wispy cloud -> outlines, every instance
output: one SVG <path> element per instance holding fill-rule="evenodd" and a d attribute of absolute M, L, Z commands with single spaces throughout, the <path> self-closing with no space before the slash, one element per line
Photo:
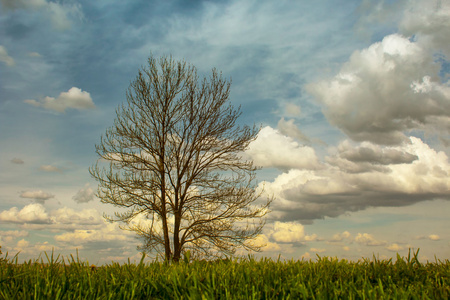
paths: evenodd
<path fill-rule="evenodd" d="M 22 198 L 26 198 L 33 199 L 38 203 L 43 204 L 45 200 L 47 200 L 55 197 L 55 195 L 45 192 L 41 190 L 36 190 L 34 191 L 25 191 L 20 194 L 21 199 Z"/>
<path fill-rule="evenodd" d="M 18 158 L 13 158 L 11 161 L 11 163 L 16 164 L 24 164 L 24 161 L 22 159 Z"/>
<path fill-rule="evenodd" d="M 10 10 L 21 10 L 19 9 L 38 11 L 42 12 L 48 19 L 50 19 L 55 29 L 61 30 L 65 30 L 70 28 L 72 24 L 72 19 L 79 19 L 83 17 L 83 14 L 81 10 L 79 5 L 75 4 L 62 3 L 43 0 L 1 0 L 2 8 Z"/>
<path fill-rule="evenodd" d="M 55 166 L 51 165 L 43 165 L 38 168 L 41 170 L 47 172 L 60 172 L 63 171 L 59 168 Z"/>
<path fill-rule="evenodd" d="M 5 47 L 0 45 L 0 61 L 4 63 L 8 66 L 10 66 L 10 67 L 15 65 L 15 60 L 10 56 L 9 55 Z"/>

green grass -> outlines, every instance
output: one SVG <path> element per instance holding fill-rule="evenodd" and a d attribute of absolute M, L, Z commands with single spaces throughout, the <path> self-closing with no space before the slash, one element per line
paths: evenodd
<path fill-rule="evenodd" d="M 274 261 L 270 259 L 257 260 L 250 257 L 240 259 L 210 262 L 205 261 L 181 262 L 177 265 L 160 262 L 132 264 L 112 264 L 99 267 L 93 267 L 70 256 L 69 261 L 45 254 L 46 259 L 19 264 L 17 258 L 0 261 L 0 299 L 448 299 L 450 295 L 450 265 L 448 260 L 422 264 L 417 260 L 417 252 L 407 257 L 397 256 L 397 261 L 387 260 L 367 259 L 357 262 L 352 262 L 319 256 L 317 261 Z"/>

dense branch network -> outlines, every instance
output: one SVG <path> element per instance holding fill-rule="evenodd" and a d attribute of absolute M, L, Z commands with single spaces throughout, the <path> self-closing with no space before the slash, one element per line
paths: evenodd
<path fill-rule="evenodd" d="M 251 161 L 242 160 L 241 154 L 256 137 L 259 131 L 257 127 L 237 126 L 236 122 L 240 114 L 240 109 L 235 109 L 228 103 L 230 84 L 213 68 L 211 76 L 200 81 L 195 68 L 183 62 L 176 62 L 170 57 L 163 57 L 158 60 L 150 56 L 147 68 L 141 69 L 127 91 L 127 102 L 117 109 L 114 125 L 107 130 L 96 150 L 100 158 L 89 171 L 99 184 L 97 195 L 103 203 L 109 203 L 126 210 L 107 217 L 112 222 L 118 221 L 126 224 L 123 228 L 134 231 L 144 239 L 143 250 L 159 252 L 167 260 L 178 261 L 184 251 L 191 250 L 198 255 L 209 257 L 233 254 L 237 247 L 258 251 L 259 247 L 246 242 L 259 234 L 264 224 L 263 216 L 269 211 L 270 199 L 259 205 L 261 194 L 256 192 L 255 177 L 256 168 Z"/>

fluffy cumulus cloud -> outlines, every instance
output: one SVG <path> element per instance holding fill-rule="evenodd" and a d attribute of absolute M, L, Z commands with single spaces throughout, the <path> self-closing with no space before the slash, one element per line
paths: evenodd
<path fill-rule="evenodd" d="M 265 183 L 265 190 L 274 195 L 276 199 L 272 205 L 272 216 L 287 221 L 299 221 L 303 223 L 310 223 L 315 219 L 320 219 L 326 216 L 335 217 L 349 211 L 358 211 L 368 207 L 385 206 L 401 206 L 408 205 L 421 201 L 435 199 L 448 199 L 450 195 L 450 189 L 448 178 L 450 171 L 450 166 L 447 155 L 443 152 L 437 152 L 418 138 L 411 137 L 410 142 L 401 146 L 391 147 L 381 147 L 367 143 L 360 146 L 351 147 L 351 143 L 346 143 L 333 155 L 328 158 L 329 163 L 324 165 L 323 169 L 315 170 L 293 169 L 278 176 L 273 182 Z"/>
<path fill-rule="evenodd" d="M 276 221 L 273 226 L 273 230 L 271 233 L 271 238 L 277 242 L 286 243 L 300 242 L 305 237 L 304 226 L 298 223 L 292 222 L 280 222 Z"/>
<path fill-rule="evenodd" d="M 47 224 L 51 222 L 47 213 L 43 205 L 37 203 L 33 203 L 35 204 L 30 204 L 26 206 L 20 210 L 16 207 L 13 207 L 7 210 L 0 212 L 0 222 L 9 223 L 19 223 L 42 224 Z"/>
<path fill-rule="evenodd" d="M 8 66 L 14 66 L 15 64 L 15 63 L 14 59 L 10 56 L 9 56 L 7 51 L 5 47 L 0 45 L 0 62 L 2 62 L 6 64 Z"/>
<path fill-rule="evenodd" d="M 386 247 L 386 249 L 393 252 L 397 252 L 406 249 L 402 246 L 397 244 L 397 243 L 394 243 L 390 244 L 390 245 Z"/>
<path fill-rule="evenodd" d="M 428 52 L 418 43 L 398 34 L 393 34 L 363 50 L 354 52 L 347 63 L 343 65 L 339 73 L 332 79 L 309 84 L 306 89 L 323 105 L 324 114 L 331 123 L 339 128 L 351 138 L 356 141 L 368 141 L 379 144 L 399 144 L 408 140 L 403 132 L 415 129 L 426 130 L 438 130 L 448 134 L 450 130 L 450 83 L 441 83 L 439 78 L 440 64 L 434 62 L 433 55 Z"/>
<path fill-rule="evenodd" d="M 261 250 L 267 252 L 272 252 L 281 251 L 281 247 L 277 243 L 271 242 L 270 241 L 268 237 L 264 234 L 261 234 L 256 237 L 256 238 L 249 242 L 253 245 L 258 246 L 262 246 Z"/>
<path fill-rule="evenodd" d="M 450 37 L 449 33 L 450 29 L 450 2 L 446 1 L 434 0 L 425 1 L 413 0 L 408 10 L 406 10 L 403 19 L 400 24 L 400 29 L 403 34 L 410 36 L 414 35 L 418 42 L 432 51 L 442 51 L 448 58 L 450 55 Z"/>
<path fill-rule="evenodd" d="M 254 162 L 256 165 L 266 167 L 273 167 L 285 170 L 293 168 L 310 169 L 320 168 L 317 157 L 313 148 L 306 146 L 300 144 L 292 138 L 281 134 L 278 130 L 274 129 L 269 126 L 266 126 L 260 131 L 256 140 L 251 143 L 246 153 Z"/>
<path fill-rule="evenodd" d="M 86 203 L 93 200 L 94 198 L 94 191 L 90 186 L 89 188 L 89 184 L 86 184 L 85 187 L 79 190 L 76 195 L 73 196 L 73 200 L 78 203 Z"/>
<path fill-rule="evenodd" d="M 374 238 L 373 235 L 366 233 L 358 233 L 354 240 L 355 240 L 356 243 L 367 246 L 381 246 L 386 244 L 386 241 L 381 241 Z"/>
<path fill-rule="evenodd" d="M 347 231 L 342 232 L 344 233 L 340 233 L 334 234 L 332 238 L 329 242 L 341 242 L 345 240 L 347 240 L 347 241 L 351 239 L 351 234 Z"/>
<path fill-rule="evenodd" d="M 294 245 L 301 243 L 301 244 L 318 240 L 316 234 L 308 235 L 305 232 L 304 226 L 297 222 L 285 222 L 275 221 L 274 223 L 265 225 L 264 232 L 252 240 L 248 241 L 251 245 L 262 246 L 261 250 L 265 252 L 286 253 L 290 253 L 294 251 Z"/>
<path fill-rule="evenodd" d="M 25 100 L 25 102 L 34 106 L 39 107 L 43 107 L 44 109 L 51 110 L 58 112 L 63 113 L 68 109 L 72 109 L 83 110 L 96 108 L 89 93 L 80 89 L 76 87 L 73 87 L 66 92 L 62 92 L 57 98 L 51 97 L 46 97 L 40 101 L 32 100 Z"/>

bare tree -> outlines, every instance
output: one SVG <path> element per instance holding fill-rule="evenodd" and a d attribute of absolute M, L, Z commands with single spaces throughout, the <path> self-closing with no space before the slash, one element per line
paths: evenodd
<path fill-rule="evenodd" d="M 249 242 L 261 232 L 271 199 L 261 200 L 261 193 L 256 192 L 255 173 L 257 169 L 252 162 L 242 159 L 242 153 L 257 136 L 259 129 L 255 127 L 237 126 L 236 121 L 240 115 L 240 108 L 236 109 L 228 103 L 230 84 L 213 68 L 211 76 L 200 81 L 195 67 L 169 57 L 155 58 L 150 55 L 147 67 L 142 67 L 127 91 L 127 105 L 122 104 L 117 110 L 114 125 L 106 130 L 95 150 L 100 158 L 89 170 L 91 174 L 99 183 L 97 194 L 102 202 L 125 208 L 125 212 L 117 212 L 112 216 L 104 215 L 109 221 L 126 223 L 121 228 L 134 231 L 145 241 L 140 250 L 156 251 L 167 260 L 178 261 L 185 251 L 190 250 L 198 256 L 215 257 L 233 254 L 238 247 L 258 251 L 260 247 Z"/>

